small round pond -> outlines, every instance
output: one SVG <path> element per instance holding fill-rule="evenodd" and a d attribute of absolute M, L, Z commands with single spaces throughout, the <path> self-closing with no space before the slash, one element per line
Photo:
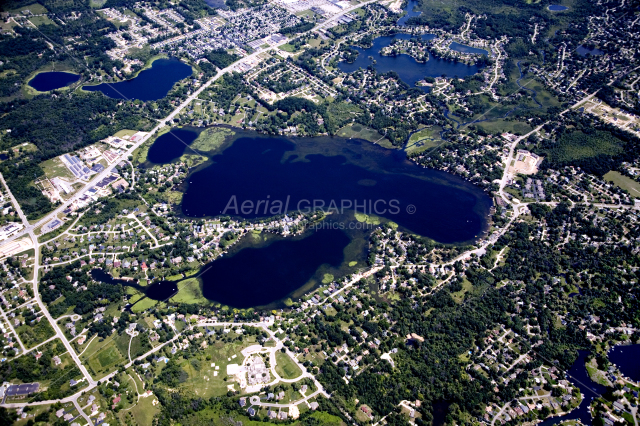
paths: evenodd
<path fill-rule="evenodd" d="M 43 92 L 54 90 L 71 85 L 73 83 L 78 81 L 81 76 L 77 74 L 66 72 L 42 72 L 33 77 L 28 83 L 28 85 L 38 91 Z"/>

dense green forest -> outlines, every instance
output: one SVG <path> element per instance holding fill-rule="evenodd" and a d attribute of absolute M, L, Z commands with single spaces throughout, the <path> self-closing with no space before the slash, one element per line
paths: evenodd
<path fill-rule="evenodd" d="M 588 162 L 601 162 L 607 158 L 614 156 L 622 152 L 623 147 L 623 143 L 609 133 L 601 131 L 590 134 L 575 131 L 562 134 L 557 141 L 551 144 L 545 144 L 542 149 L 547 156 L 548 161 L 555 167 L 571 164 L 585 164 Z"/>
<path fill-rule="evenodd" d="M 42 278 L 39 285 L 40 292 L 43 301 L 49 305 L 49 311 L 53 317 L 57 317 L 66 312 L 68 308 L 73 307 L 76 314 L 83 315 L 93 311 L 97 307 L 101 306 L 99 302 L 101 300 L 112 302 L 116 302 L 122 299 L 123 293 L 122 286 L 103 283 L 91 284 L 91 279 L 86 270 L 80 269 L 80 260 L 66 266 L 54 268 L 46 273 Z M 89 290 L 78 292 L 72 284 L 77 282 L 77 286 L 87 286 Z M 55 304 L 50 304 L 61 296 L 65 297 L 63 301 Z M 72 279 L 68 280 L 69 275 Z M 53 290 L 50 286 L 54 286 Z"/>
<path fill-rule="evenodd" d="M 99 93 L 79 93 L 72 96 L 39 96 L 30 101 L 20 100 L 0 105 L 0 112 L 6 114 L 0 118 L 0 128 L 11 129 L 11 133 L 3 139 L 1 149 L 5 149 L 26 142 L 34 143 L 39 150 L 36 156 L 41 161 L 54 157 L 89 144 L 113 134 L 121 128 L 138 128 L 140 119 L 136 109 L 119 100 L 109 98 Z"/>
<path fill-rule="evenodd" d="M 601 176 L 611 170 L 617 170 L 623 161 L 632 161 L 637 158 L 640 139 L 631 134 L 610 125 L 603 125 L 599 123 L 595 126 L 587 117 L 575 114 L 576 128 L 572 129 L 561 127 L 555 140 L 546 139 L 537 144 L 536 152 L 546 157 L 543 168 L 558 168 L 569 165 L 580 167 L 585 172 Z M 552 126 L 546 126 L 549 130 Z"/>
<path fill-rule="evenodd" d="M 205 57 L 213 64 L 220 69 L 226 68 L 227 67 L 240 58 L 237 54 L 228 54 L 225 50 L 221 49 L 217 49 L 210 52 Z"/>
<path fill-rule="evenodd" d="M 580 26 L 571 26 L 570 30 L 576 38 L 584 37 L 587 33 L 586 25 L 582 23 L 584 17 L 597 14 L 600 7 L 598 4 L 584 0 L 577 0 L 570 10 L 560 15 L 551 13 L 547 9 L 548 5 L 553 3 L 548 1 L 530 2 L 523 0 L 491 0 L 487 1 L 473 0 L 458 3 L 444 2 L 436 2 L 428 0 L 418 0 L 417 10 L 422 11 L 421 15 L 408 18 L 407 25 L 427 25 L 433 28 L 440 28 L 454 32 L 465 23 L 465 13 L 487 16 L 476 21 L 475 33 L 482 38 L 498 38 L 504 35 L 517 38 L 529 39 L 528 29 L 532 16 L 538 21 L 545 22 L 550 25 L 561 25 L 566 28 L 568 23 L 581 22 Z"/>

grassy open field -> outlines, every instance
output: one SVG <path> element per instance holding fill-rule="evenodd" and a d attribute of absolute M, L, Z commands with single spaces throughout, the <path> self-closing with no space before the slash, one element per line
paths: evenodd
<path fill-rule="evenodd" d="M 198 278 L 188 278 L 178 283 L 178 293 L 169 300 L 174 303 L 187 303 L 191 304 L 196 303 L 209 303 L 208 299 L 203 296 L 201 289 L 201 284 Z"/>
<path fill-rule="evenodd" d="M 308 41 L 308 44 L 313 47 L 317 47 L 321 45 L 322 39 L 318 37 L 319 38 L 313 38 Z M 313 13 L 312 11 L 311 13 Z"/>
<path fill-rule="evenodd" d="M 594 357 L 591 361 L 586 363 L 585 366 L 590 378 L 595 382 L 604 386 L 611 386 L 611 385 L 606 377 L 606 372 L 598 370 L 597 366 L 597 362 Z"/>
<path fill-rule="evenodd" d="M 307 17 L 305 18 L 311 19 L 316 15 L 315 12 L 314 12 L 310 10 L 305 10 L 303 11 L 299 11 L 295 13 L 295 15 L 302 18 L 303 17 Z"/>
<path fill-rule="evenodd" d="M 137 357 L 142 355 L 146 352 L 151 349 L 148 339 L 148 334 L 140 334 L 134 337 L 131 341 L 131 349 L 130 351 L 131 359 L 135 359 Z"/>
<path fill-rule="evenodd" d="M 155 306 L 158 302 L 158 301 L 145 297 L 137 300 L 140 300 L 134 304 L 130 310 L 134 313 L 139 313 L 151 308 L 151 307 Z"/>
<path fill-rule="evenodd" d="M 616 171 L 611 171 L 604 175 L 605 182 L 606 181 L 613 183 L 614 185 L 626 190 L 630 193 L 632 197 L 640 198 L 640 184 L 634 180 L 628 177 L 623 175 Z"/>
<path fill-rule="evenodd" d="M 130 381 L 134 382 L 134 386 L 137 390 L 141 395 L 144 391 L 144 386 L 138 375 L 130 368 L 127 372 Z"/>
<path fill-rule="evenodd" d="M 135 130 L 124 129 L 115 133 L 113 136 L 118 137 L 131 136 L 138 132 Z"/>
<path fill-rule="evenodd" d="M 33 14 L 35 15 L 48 13 L 48 11 L 45 7 L 38 3 L 31 3 L 31 4 L 15 9 L 10 10 L 9 12 L 14 13 L 22 13 L 28 10 Z"/>
<path fill-rule="evenodd" d="M 460 291 L 452 293 L 451 296 L 454 300 L 457 303 L 461 303 L 464 299 L 465 294 L 473 289 L 473 285 L 465 278 L 464 277 L 462 284 L 462 288 Z"/>
<path fill-rule="evenodd" d="M 82 361 L 88 365 L 94 374 L 104 375 L 112 370 L 116 364 L 126 360 L 126 351 L 124 355 L 120 352 L 113 336 L 111 336 L 106 339 L 93 339 L 92 341 L 80 357 Z M 121 336 L 114 335 L 118 338 Z"/>
<path fill-rule="evenodd" d="M 440 133 L 443 129 L 439 126 L 434 126 L 429 128 L 423 129 L 411 135 L 405 146 L 405 150 L 408 153 L 415 153 L 425 151 L 439 146 L 444 142 L 440 137 Z"/>
<path fill-rule="evenodd" d="M 342 426 L 346 424 L 338 417 L 325 412 L 316 411 L 309 417 L 318 421 L 321 425 L 326 426 Z"/>
<path fill-rule="evenodd" d="M 3 20 L 0 20 L 0 30 L 5 31 L 13 31 L 13 28 L 18 26 L 18 24 L 17 24 L 12 20 L 8 22 L 4 22 Z"/>
<path fill-rule="evenodd" d="M 236 382 L 229 380 L 227 382 L 223 379 L 227 377 L 226 370 L 228 364 L 242 364 L 243 360 L 241 350 L 251 345 L 255 344 L 255 336 L 249 336 L 244 338 L 242 342 L 236 340 L 232 342 L 224 342 L 220 340 L 216 341 L 196 356 L 189 359 L 183 359 L 179 361 L 181 368 L 188 373 L 189 377 L 186 382 L 180 385 L 180 388 L 200 397 L 206 398 L 226 394 L 227 390 L 227 386 Z M 235 389 L 239 391 L 239 386 L 235 383 Z M 232 331 L 229 336 L 236 336 Z"/>
<path fill-rule="evenodd" d="M 46 16 L 34 16 L 36 17 L 31 17 L 30 16 L 29 21 L 37 27 L 39 27 L 43 25 L 52 25 L 57 26 L 54 21 L 53 21 L 49 18 Z"/>
<path fill-rule="evenodd" d="M 55 333 L 49 322 L 45 319 L 43 319 L 39 322 L 37 322 L 33 325 L 26 324 L 16 328 L 16 331 L 26 348 L 30 348 L 35 346 L 54 336 Z"/>
<path fill-rule="evenodd" d="M 526 134 L 533 130 L 529 124 L 517 121 L 511 121 L 500 119 L 496 119 L 496 120 L 479 123 L 474 124 L 479 127 L 480 127 L 488 133 L 493 134 L 498 134 L 502 133 L 507 132 L 515 134 L 520 135 Z"/>
<path fill-rule="evenodd" d="M 150 397 L 140 398 L 135 406 L 131 409 L 131 413 L 139 426 L 151 426 L 153 423 L 153 419 L 156 414 L 160 412 L 160 404 L 153 405 L 153 402 L 155 399 L 154 395 Z"/>
<path fill-rule="evenodd" d="M 292 53 L 296 51 L 295 47 L 292 45 L 287 43 L 279 47 L 281 50 Z"/>
<path fill-rule="evenodd" d="M 27 142 L 26 142 L 22 144 L 11 148 L 14 152 L 14 153 L 19 154 L 33 152 L 39 151 L 35 144 Z"/>
<path fill-rule="evenodd" d="M 45 412 L 50 412 L 50 416 L 55 410 L 49 411 L 52 409 L 52 405 L 34 405 L 30 407 L 29 406 L 28 417 L 24 419 L 20 418 L 13 423 L 13 426 L 26 426 L 27 422 L 33 421 L 33 418 Z"/>
<path fill-rule="evenodd" d="M 276 356 L 276 373 L 281 377 L 285 379 L 294 379 L 300 376 L 303 373 L 300 369 L 295 363 L 287 354 L 280 351 L 276 351 L 275 358 Z"/>
<path fill-rule="evenodd" d="M 73 174 L 62 162 L 59 157 L 55 157 L 57 158 L 50 159 L 40 163 L 40 166 L 43 170 L 48 178 L 51 179 L 54 177 L 60 177 L 66 179 L 64 180 L 72 181 L 76 180 Z"/>
<path fill-rule="evenodd" d="M 335 135 L 346 138 L 354 138 L 363 139 L 377 144 L 390 149 L 394 148 L 390 141 L 386 137 L 382 136 L 376 131 L 367 127 L 363 126 L 359 124 L 355 124 L 346 126 L 340 129 Z"/>
<path fill-rule="evenodd" d="M 357 117 L 363 114 L 363 112 L 361 108 L 355 105 L 349 103 L 343 102 L 333 102 L 327 106 L 327 115 L 329 120 L 337 127 L 342 127 L 351 122 Z"/>

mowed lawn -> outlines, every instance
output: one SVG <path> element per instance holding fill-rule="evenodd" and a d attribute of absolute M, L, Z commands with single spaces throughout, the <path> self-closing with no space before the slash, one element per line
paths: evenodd
<path fill-rule="evenodd" d="M 139 426 L 151 426 L 153 423 L 153 419 L 156 414 L 160 411 L 160 404 L 153 405 L 153 401 L 156 399 L 155 395 L 148 397 L 140 398 L 137 404 L 130 411 Z"/>
<path fill-rule="evenodd" d="M 409 139 L 404 149 L 409 153 L 415 153 L 431 149 L 439 146 L 444 142 L 440 136 L 440 132 L 442 131 L 442 127 L 438 126 L 434 126 L 429 128 L 420 130 L 412 135 Z"/>
<path fill-rule="evenodd" d="M 626 190 L 630 193 L 631 197 L 640 198 L 640 184 L 634 180 L 628 177 L 623 175 L 616 171 L 611 171 L 604 175 L 604 180 L 608 182 L 612 182 L 614 185 Z"/>
<path fill-rule="evenodd" d="M 103 340 L 99 338 L 92 340 L 89 346 L 80 357 L 83 362 L 87 363 L 94 374 L 106 374 L 118 363 L 125 360 L 126 353 L 122 354 L 118 348 L 114 339 L 113 336 Z M 128 338 L 130 336 L 124 335 Z"/>
<path fill-rule="evenodd" d="M 276 356 L 276 373 L 281 377 L 285 379 L 293 379 L 299 377 L 302 373 L 301 369 L 294 362 L 287 354 L 280 351 L 276 351 L 275 358 Z"/>

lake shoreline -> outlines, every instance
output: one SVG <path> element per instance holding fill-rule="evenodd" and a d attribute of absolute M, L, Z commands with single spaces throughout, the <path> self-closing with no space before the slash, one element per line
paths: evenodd
<path fill-rule="evenodd" d="M 165 98 L 179 82 L 192 76 L 195 68 L 178 58 L 171 57 L 167 59 L 161 58 L 152 60 L 150 67 L 141 69 L 137 72 L 135 77 L 116 82 L 105 82 L 94 84 L 88 84 L 82 85 L 80 90 L 84 92 L 100 92 L 105 96 L 115 99 L 151 101 L 156 101 Z"/>

